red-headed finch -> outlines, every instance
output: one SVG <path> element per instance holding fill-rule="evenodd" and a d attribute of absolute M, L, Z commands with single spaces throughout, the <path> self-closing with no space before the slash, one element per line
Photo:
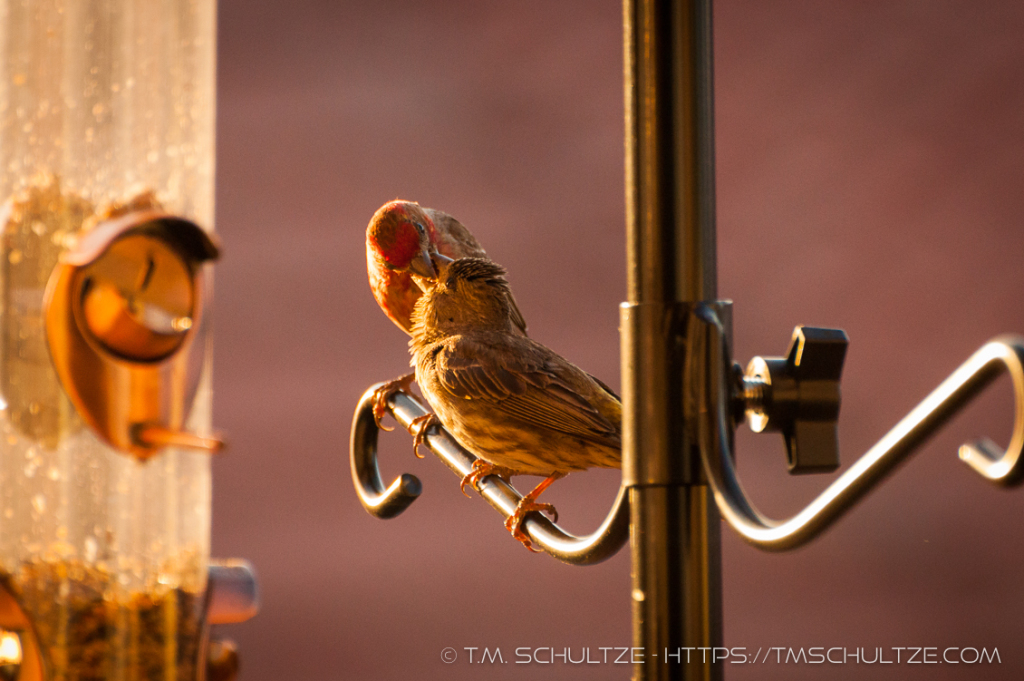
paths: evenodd
<path fill-rule="evenodd" d="M 454 260 L 463 257 L 487 258 L 486 253 L 469 231 L 453 217 L 440 211 L 419 206 L 416 202 L 394 200 L 385 204 L 374 213 L 366 232 L 367 263 L 369 283 L 375 299 L 386 315 L 398 326 L 408 333 L 412 333 L 412 311 L 422 292 L 414 280 L 414 276 L 433 277 L 435 273 L 432 257 L 438 253 Z M 386 410 L 386 399 L 395 391 L 408 387 L 414 375 L 410 374 L 388 382 L 377 391 L 374 413 L 379 427 Z M 509 302 L 515 326 L 521 334 L 526 334 L 526 323 L 509 291 Z"/>
<path fill-rule="evenodd" d="M 396 200 L 384 204 L 373 216 L 366 231 L 367 263 L 369 283 L 375 299 L 388 317 L 407 333 L 412 334 L 412 312 L 422 290 L 414 283 L 413 276 L 434 277 L 434 269 L 431 256 L 438 253 L 454 260 L 464 257 L 487 258 L 486 252 L 468 230 L 452 216 L 437 210 L 421 207 L 415 202 Z M 515 325 L 525 334 L 526 324 L 513 298 L 511 304 Z"/>
<path fill-rule="evenodd" d="M 411 349 L 417 382 L 440 423 L 470 452 L 480 458 L 462 484 L 475 484 L 484 476 L 538 475 L 547 478 L 524 497 L 505 527 L 529 548 L 531 542 L 521 528 L 526 513 L 537 510 L 555 512 L 551 504 L 539 504 L 536 497 L 553 482 L 571 472 L 594 467 L 617 468 L 621 466 L 621 403 L 611 392 L 591 376 L 546 347 L 517 332 L 509 287 L 502 267 L 486 259 L 463 258 L 450 263 L 436 257 L 438 272 L 416 304 Z M 426 418 L 418 426 L 420 437 L 429 424 Z"/>

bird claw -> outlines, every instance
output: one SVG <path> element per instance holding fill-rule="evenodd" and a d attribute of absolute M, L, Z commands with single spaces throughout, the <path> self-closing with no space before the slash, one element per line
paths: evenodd
<path fill-rule="evenodd" d="M 420 454 L 418 449 L 421 444 L 425 444 L 426 432 L 429 428 L 436 425 L 441 425 L 439 420 L 434 413 L 428 413 L 412 420 L 409 426 L 409 431 L 413 436 L 413 447 L 414 453 L 417 458 L 425 458 L 425 455 Z"/>
<path fill-rule="evenodd" d="M 519 503 L 513 513 L 505 520 L 505 528 L 530 551 L 536 553 L 541 551 L 533 547 L 531 539 L 522 528 L 527 513 L 535 511 L 550 514 L 553 522 L 557 522 L 558 516 L 557 512 L 553 505 L 548 503 L 540 503 L 523 498 Z"/>
<path fill-rule="evenodd" d="M 383 425 L 382 420 L 388 412 L 388 399 L 396 393 L 408 389 L 415 377 L 414 373 L 409 374 L 387 382 L 373 392 L 373 414 L 375 423 L 378 428 L 386 432 L 390 432 L 394 429 Z"/>
<path fill-rule="evenodd" d="M 492 464 L 482 459 L 475 459 L 470 473 L 463 477 L 460 483 L 460 489 L 466 497 L 470 496 L 466 491 L 466 485 L 472 485 L 474 489 L 480 490 L 479 485 L 482 479 L 490 475 L 495 475 L 503 479 L 507 482 L 514 472 L 509 468 Z"/>
<path fill-rule="evenodd" d="M 534 511 L 551 514 L 553 522 L 557 522 L 558 518 L 557 512 L 552 504 L 536 502 L 540 494 L 556 481 L 565 476 L 566 472 L 554 472 L 520 500 L 515 510 L 505 521 L 505 527 L 512 535 L 532 552 L 540 552 L 533 548 L 531 539 L 522 529 L 526 514 Z"/>

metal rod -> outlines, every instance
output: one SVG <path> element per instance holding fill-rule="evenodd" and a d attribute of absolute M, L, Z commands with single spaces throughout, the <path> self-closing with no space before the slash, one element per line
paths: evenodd
<path fill-rule="evenodd" d="M 1024 448 L 1024 339 L 1017 336 L 1000 336 L 985 344 L 804 509 L 783 522 L 764 517 L 749 500 L 735 472 L 729 440 L 728 393 L 726 384 L 728 351 L 723 327 L 710 307 L 699 305 L 694 310 L 688 337 L 692 348 L 688 363 L 693 369 L 696 403 L 692 409 L 697 420 L 706 470 L 721 514 L 744 540 L 762 549 L 779 551 L 795 548 L 809 542 L 834 523 L 921 446 L 936 431 L 1002 373 L 1010 374 L 1016 409 L 1013 433 L 1008 448 L 1003 452 L 987 439 L 960 447 L 959 457 L 985 478 L 1003 485 L 1020 484 L 1024 475 L 1020 462 Z"/>
<path fill-rule="evenodd" d="M 698 655 L 687 656 L 684 650 L 722 646 L 720 529 L 717 511 L 704 481 L 695 442 L 683 422 L 685 326 L 690 304 L 716 298 L 713 96 L 710 0 L 624 0 L 624 48 L 625 56 L 627 252 L 628 301 L 622 308 L 623 430 L 623 481 L 630 489 L 633 616 L 633 646 L 643 649 L 645 664 L 635 666 L 634 680 L 722 679 L 721 665 L 710 665 Z"/>
<path fill-rule="evenodd" d="M 208 576 L 208 584 L 206 620 L 208 624 L 233 624 L 247 621 L 257 614 L 260 602 L 254 569 L 248 561 L 238 559 L 218 560 L 210 560 Z"/>
<path fill-rule="evenodd" d="M 377 465 L 377 440 L 379 433 L 373 414 L 376 390 L 385 384 L 377 384 L 368 389 L 359 402 L 353 421 L 350 450 L 353 481 L 358 495 L 365 509 L 379 518 L 392 518 L 404 511 L 421 493 L 421 484 L 415 476 L 404 473 L 385 488 Z M 590 535 L 579 537 L 567 532 L 539 513 L 528 514 L 523 527 L 535 545 L 560 561 L 576 565 L 590 565 L 598 563 L 614 555 L 627 542 L 629 514 L 625 490 L 622 486 L 607 517 L 598 529 Z M 464 477 L 472 471 L 475 457 L 467 451 L 440 425 L 427 430 L 424 442 L 457 476 Z M 506 518 L 513 513 L 522 497 L 513 487 L 493 474 L 484 478 L 480 483 L 478 491 L 483 498 Z M 415 419 L 429 413 L 419 400 L 411 395 L 400 391 L 389 396 L 387 404 L 389 411 L 407 431 Z"/>

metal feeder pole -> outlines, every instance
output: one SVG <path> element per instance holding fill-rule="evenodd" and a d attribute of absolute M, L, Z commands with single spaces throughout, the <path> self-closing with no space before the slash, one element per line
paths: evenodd
<path fill-rule="evenodd" d="M 711 665 L 710 648 L 722 646 L 720 516 L 704 477 L 695 434 L 683 418 L 684 364 L 687 316 L 694 302 L 715 301 L 716 289 L 712 27 L 710 0 L 624 0 L 628 299 L 621 309 L 624 414 L 623 477 L 630 491 L 634 680 L 722 679 L 721 664 Z"/>

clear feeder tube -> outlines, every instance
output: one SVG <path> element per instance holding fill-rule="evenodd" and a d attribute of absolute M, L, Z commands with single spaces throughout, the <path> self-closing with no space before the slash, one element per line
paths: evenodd
<path fill-rule="evenodd" d="M 215 0 L 0 0 L 0 203 L 0 409 L 0 582 L 19 599 L 39 638 L 49 679 L 196 679 L 202 607 L 208 569 L 211 491 L 209 455 L 167 448 L 145 463 L 104 446 L 78 417 L 51 366 L 43 320 L 43 291 L 60 254 L 80 230 L 111 214 L 134 207 L 162 209 L 212 228 L 214 179 Z M 186 427 L 203 435 L 211 431 L 210 369 L 208 360 Z M 209 339 L 199 337 L 192 352 L 202 352 Z"/>

